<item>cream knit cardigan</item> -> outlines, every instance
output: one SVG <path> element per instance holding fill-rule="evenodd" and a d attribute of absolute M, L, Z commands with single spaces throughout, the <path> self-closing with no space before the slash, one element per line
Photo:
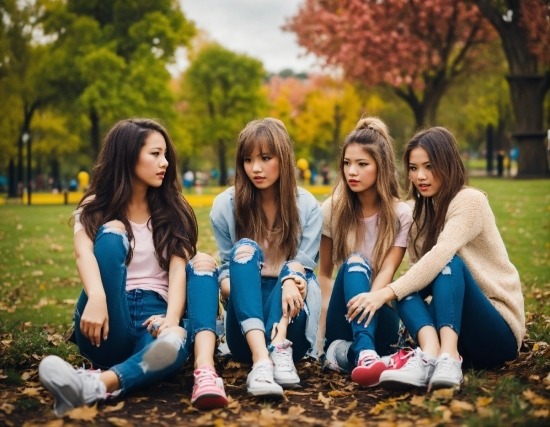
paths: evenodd
<path fill-rule="evenodd" d="M 432 282 L 452 258 L 456 254 L 462 259 L 480 288 L 510 327 L 517 341 L 518 350 L 525 334 L 525 324 L 524 301 L 518 271 L 510 261 L 504 244 L 495 222 L 495 218 L 484 193 L 477 189 L 465 187 L 454 197 L 449 206 L 444 227 L 432 249 L 419 259 L 416 259 L 411 248 L 415 236 L 416 228 L 413 223 L 409 240 L 409 255 L 412 266 L 406 273 L 389 285 L 399 300 L 412 293 L 421 290 Z"/>

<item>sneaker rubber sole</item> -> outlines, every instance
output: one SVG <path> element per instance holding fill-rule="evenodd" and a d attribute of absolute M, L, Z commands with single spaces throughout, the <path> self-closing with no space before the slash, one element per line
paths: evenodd
<path fill-rule="evenodd" d="M 377 386 L 380 382 L 380 377 L 383 372 L 388 369 L 385 363 L 379 360 L 374 362 L 369 366 L 359 366 L 353 369 L 351 376 L 352 381 L 362 386 L 371 387 Z"/>
<path fill-rule="evenodd" d="M 169 366 L 176 361 L 178 354 L 178 349 L 173 342 L 158 339 L 151 344 L 148 350 L 144 353 L 142 362 L 148 371 L 156 371 L 161 370 Z"/>
<path fill-rule="evenodd" d="M 427 382 L 410 380 L 391 376 L 391 370 L 386 370 L 381 374 L 379 384 L 382 387 L 388 390 L 402 391 L 403 390 L 409 390 L 412 388 L 424 388 L 428 386 Z"/>
<path fill-rule="evenodd" d="M 228 399 L 224 396 L 220 394 L 214 393 L 206 393 L 196 398 L 192 403 L 193 406 L 198 409 L 212 409 L 225 407 L 228 403 Z"/>

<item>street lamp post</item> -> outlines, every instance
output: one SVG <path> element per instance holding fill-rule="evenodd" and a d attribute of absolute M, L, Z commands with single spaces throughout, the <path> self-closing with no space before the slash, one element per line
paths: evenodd
<path fill-rule="evenodd" d="M 27 132 L 25 132 L 22 137 L 24 144 L 27 144 L 27 195 L 28 205 L 31 205 L 32 181 L 32 140 L 30 134 Z"/>

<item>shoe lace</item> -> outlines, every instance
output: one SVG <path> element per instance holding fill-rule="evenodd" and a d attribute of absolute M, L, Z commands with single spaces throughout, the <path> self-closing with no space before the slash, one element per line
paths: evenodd
<path fill-rule="evenodd" d="M 77 368 L 76 372 L 81 381 L 83 397 L 87 401 L 90 399 L 97 400 L 95 399 L 105 398 L 109 396 L 104 387 L 102 386 L 103 384 L 99 379 L 99 375 L 101 372 L 101 370 L 97 370 L 81 368 Z"/>
<path fill-rule="evenodd" d="M 270 369 L 270 366 L 266 363 L 260 363 L 255 365 L 254 366 L 253 370 L 254 376 L 254 380 L 258 382 L 272 383 L 273 381 L 273 376 L 272 369 Z"/>
<path fill-rule="evenodd" d="M 391 356 L 388 363 L 388 367 L 390 368 L 398 366 L 402 366 L 410 357 L 414 355 L 414 350 L 410 348 L 403 348 Z"/>
<path fill-rule="evenodd" d="M 418 368 L 422 366 L 421 360 L 421 356 L 415 351 L 411 351 L 409 352 L 403 356 L 403 359 L 407 359 L 403 366 L 403 368 Z"/>
<path fill-rule="evenodd" d="M 207 386 L 211 386 L 216 385 L 216 380 L 217 376 L 213 371 L 206 369 L 198 369 L 194 371 L 195 385 L 198 387 Z"/>
<path fill-rule="evenodd" d="M 381 360 L 375 354 L 371 353 L 367 353 L 363 355 L 362 354 L 358 361 L 358 366 L 362 366 L 367 367 L 371 365 L 378 360 Z"/>
<path fill-rule="evenodd" d="M 273 361 L 277 366 L 278 370 L 292 371 L 294 368 L 292 357 L 292 351 L 290 347 L 284 349 L 276 348 L 272 353 L 272 357 Z"/>
<path fill-rule="evenodd" d="M 448 373 L 452 373 L 454 377 L 455 376 L 458 376 L 455 365 L 451 359 L 449 358 L 443 358 L 438 360 L 436 367 L 437 371 L 442 371 Z"/>

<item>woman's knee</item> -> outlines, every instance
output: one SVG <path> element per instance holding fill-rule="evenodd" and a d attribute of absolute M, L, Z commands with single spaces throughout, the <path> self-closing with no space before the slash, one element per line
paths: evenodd
<path fill-rule="evenodd" d="M 126 232 L 126 228 L 124 224 L 119 220 L 113 220 L 104 224 L 104 231 L 107 232 L 125 234 Z"/>
<path fill-rule="evenodd" d="M 347 272 L 352 273 L 356 272 L 357 273 L 361 273 L 366 275 L 370 280 L 371 274 L 371 268 L 369 264 L 368 260 L 359 254 L 351 254 L 346 260 L 346 268 Z"/>
<path fill-rule="evenodd" d="M 206 253 L 197 252 L 195 256 L 191 259 L 191 264 L 195 272 L 199 274 L 201 273 L 206 274 L 214 274 L 217 269 L 217 264 L 213 257 Z"/>
<path fill-rule="evenodd" d="M 248 239 L 240 239 L 235 245 L 232 251 L 231 256 L 232 261 L 244 264 L 249 262 L 253 259 L 254 255 L 261 250 L 255 241 Z"/>
<path fill-rule="evenodd" d="M 368 261 L 361 255 L 357 253 L 353 253 L 355 254 L 351 254 L 346 260 L 346 263 L 349 264 L 363 264 L 368 265 Z"/>

